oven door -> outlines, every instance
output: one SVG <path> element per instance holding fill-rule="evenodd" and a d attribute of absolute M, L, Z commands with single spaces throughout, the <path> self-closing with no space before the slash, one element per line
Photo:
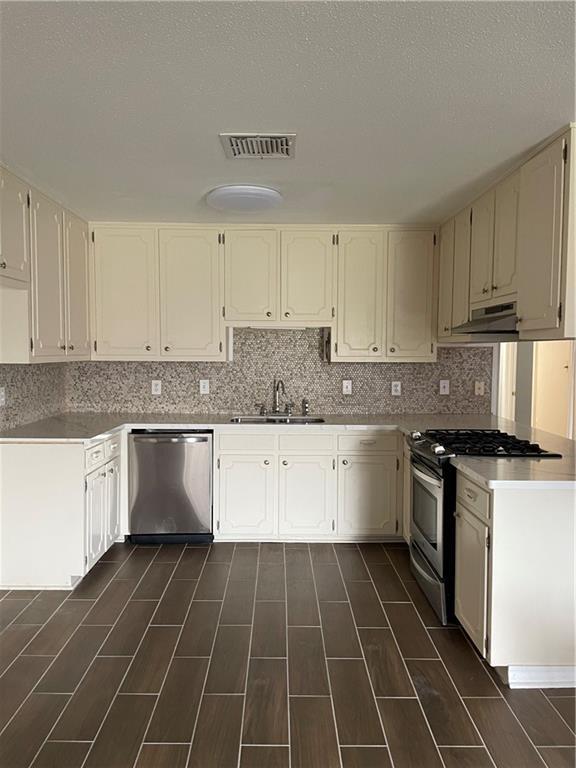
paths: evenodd
<path fill-rule="evenodd" d="M 431 469 L 418 460 L 413 454 L 411 458 L 411 535 L 440 578 L 443 578 L 443 496 L 444 482 L 441 476 L 433 473 Z"/>

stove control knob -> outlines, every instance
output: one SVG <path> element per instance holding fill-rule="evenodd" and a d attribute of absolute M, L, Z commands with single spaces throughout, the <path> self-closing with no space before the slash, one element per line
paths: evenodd
<path fill-rule="evenodd" d="M 412 433 L 411 431 L 410 437 L 414 440 L 419 440 L 423 437 L 422 436 L 421 432 L 417 431 L 413 431 Z"/>
<path fill-rule="evenodd" d="M 437 443 L 436 443 L 431 446 L 431 448 L 434 454 L 438 455 L 442 455 L 446 453 L 446 449 L 441 445 Z"/>

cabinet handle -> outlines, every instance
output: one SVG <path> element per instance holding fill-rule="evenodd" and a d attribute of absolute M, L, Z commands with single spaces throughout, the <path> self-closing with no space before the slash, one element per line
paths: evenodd
<path fill-rule="evenodd" d="M 146 351 L 151 351 L 151 345 L 146 345 L 145 348 Z"/>
<path fill-rule="evenodd" d="M 288 466 L 288 461 L 284 460 L 282 462 L 283 466 Z"/>
<path fill-rule="evenodd" d="M 170 346 L 165 346 L 164 349 L 164 351 L 168 352 L 169 350 L 170 352 Z"/>
<path fill-rule="evenodd" d="M 516 324 L 519 324 L 523 322 L 523 318 L 519 317 L 518 317 L 516 322 L 518 323 Z"/>
<path fill-rule="evenodd" d="M 273 316 L 272 315 L 272 313 L 273 312 L 270 311 L 266 312 L 266 316 L 269 317 Z"/>
<path fill-rule="evenodd" d="M 1 263 L 0 261 L 0 269 L 6 269 L 7 267 L 7 263 L 6 261 L 2 261 Z"/>
<path fill-rule="evenodd" d="M 372 445 L 376 443 L 376 440 L 374 439 L 361 439 L 360 442 L 361 445 Z"/>
<path fill-rule="evenodd" d="M 346 466 L 349 464 L 349 461 L 345 459 L 342 462 L 343 465 Z"/>
<path fill-rule="evenodd" d="M 390 347 L 390 352 L 393 353 L 396 351 L 395 347 Z"/>
<path fill-rule="evenodd" d="M 373 352 L 378 352 L 379 348 L 376 346 L 375 345 L 372 349 Z"/>
<path fill-rule="evenodd" d="M 66 351 L 66 345 L 64 344 L 65 345 L 60 345 L 60 349 L 63 351 Z"/>
<path fill-rule="evenodd" d="M 478 494 L 470 489 L 469 488 L 465 488 L 464 490 L 466 497 L 472 501 L 476 501 L 478 497 Z"/>
<path fill-rule="evenodd" d="M 461 516 L 462 515 L 458 512 L 454 512 L 453 516 L 455 517 L 453 518 L 460 518 Z"/>
<path fill-rule="evenodd" d="M 290 317 L 290 312 L 285 312 L 284 315 L 286 317 Z"/>
<path fill-rule="evenodd" d="M 446 326 L 445 325 L 443 329 L 444 331 L 445 332 L 451 331 L 450 330 L 450 328 Z"/>
<path fill-rule="evenodd" d="M 114 470 L 115 469 L 111 468 L 107 471 L 109 471 L 109 474 L 114 474 Z"/>
<path fill-rule="evenodd" d="M 264 462 L 263 462 L 265 466 L 269 466 L 270 462 L 269 460 L 264 460 Z"/>
<path fill-rule="evenodd" d="M 106 471 L 102 472 L 101 473 L 101 477 L 106 477 Z"/>
<path fill-rule="evenodd" d="M 491 287 L 493 291 L 494 291 L 498 289 L 498 286 L 496 285 L 492 285 Z"/>
<path fill-rule="evenodd" d="M 74 349 L 74 345 L 72 344 L 68 346 L 68 350 L 71 351 L 75 350 Z"/>

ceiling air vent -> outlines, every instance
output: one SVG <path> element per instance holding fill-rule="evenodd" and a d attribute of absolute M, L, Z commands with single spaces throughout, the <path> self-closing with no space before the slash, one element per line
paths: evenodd
<path fill-rule="evenodd" d="M 252 158 L 261 159 L 269 158 L 274 159 L 289 159 L 294 157 L 294 153 L 296 134 L 272 134 L 222 133 L 220 137 L 226 156 L 232 159 Z"/>

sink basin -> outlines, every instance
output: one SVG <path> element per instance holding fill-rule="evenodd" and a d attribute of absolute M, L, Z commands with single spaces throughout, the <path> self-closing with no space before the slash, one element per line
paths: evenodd
<path fill-rule="evenodd" d="M 230 418 L 231 423 L 246 424 L 293 424 L 297 425 L 308 424 L 321 424 L 326 421 L 320 417 L 302 416 L 294 415 L 290 416 L 279 414 L 271 414 L 267 415 L 259 415 L 237 416 Z"/>

